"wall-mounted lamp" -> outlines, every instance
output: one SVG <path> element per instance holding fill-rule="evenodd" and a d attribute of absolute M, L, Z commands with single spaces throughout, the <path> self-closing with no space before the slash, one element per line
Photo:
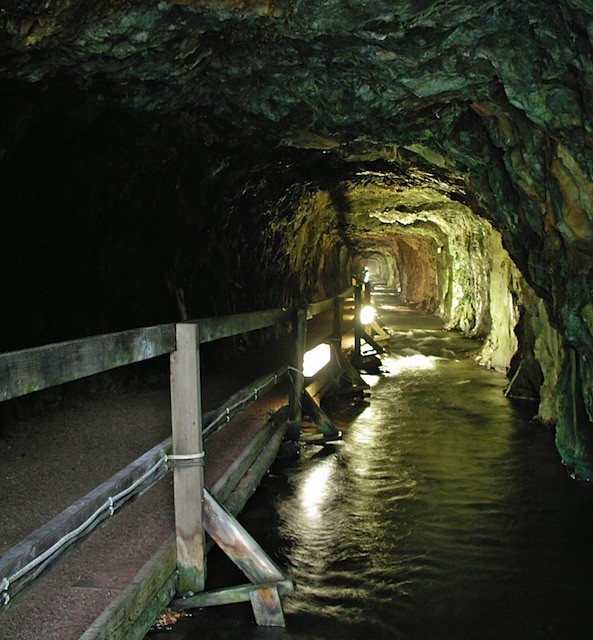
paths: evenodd
<path fill-rule="evenodd" d="M 303 359 L 303 373 L 304 377 L 312 377 L 320 370 L 330 362 L 331 354 L 331 349 L 329 344 L 325 343 L 321 343 L 314 348 L 305 353 Z"/>

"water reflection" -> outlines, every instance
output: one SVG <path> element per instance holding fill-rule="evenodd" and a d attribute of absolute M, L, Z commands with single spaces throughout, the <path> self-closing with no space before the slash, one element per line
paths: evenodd
<path fill-rule="evenodd" d="M 409 370 L 424 371 L 433 369 L 438 357 L 422 355 L 419 352 L 411 355 L 384 357 L 382 360 L 384 371 L 389 375 L 396 375 L 405 370 Z"/>
<path fill-rule="evenodd" d="M 191 621 L 184 621 L 170 634 L 170 639 L 267 638 L 289 640 L 346 639 L 422 640 L 426 638 L 476 640 L 584 639 L 590 636 L 590 612 L 593 607 L 593 494 L 584 487 L 566 479 L 553 446 L 553 435 L 528 421 L 534 408 L 513 406 L 503 393 L 506 382 L 500 374 L 478 367 L 472 357 L 478 344 L 457 334 L 443 333 L 432 318 L 417 315 L 418 331 L 411 331 L 412 311 L 385 316 L 395 330 L 385 360 L 386 375 L 373 377 L 371 402 L 338 404 L 330 416 L 345 437 L 340 445 L 304 448 L 298 458 L 276 464 L 242 515 L 245 526 L 297 583 L 297 592 L 283 601 L 288 628 L 273 630 L 256 629 L 249 607 L 202 611 Z M 397 366 L 403 362 L 421 366 Z"/>
<path fill-rule="evenodd" d="M 310 520 L 317 521 L 322 515 L 322 508 L 327 501 L 331 486 L 330 481 L 333 467 L 335 466 L 335 458 L 330 458 L 319 463 L 311 468 L 305 473 L 299 489 L 299 500 L 304 512 L 304 516 Z"/>

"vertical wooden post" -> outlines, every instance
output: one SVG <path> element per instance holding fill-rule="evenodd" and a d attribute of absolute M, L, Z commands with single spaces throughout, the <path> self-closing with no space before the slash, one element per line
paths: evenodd
<path fill-rule="evenodd" d="M 354 315 L 354 335 L 355 333 L 354 352 L 355 358 L 361 358 L 361 342 L 363 331 L 360 315 L 362 306 L 361 301 L 361 284 L 356 284 L 354 292 L 354 300 L 355 304 Z"/>
<path fill-rule="evenodd" d="M 289 378 L 291 382 L 289 396 L 289 420 L 300 425 L 302 421 L 302 415 L 301 398 L 304 387 L 303 364 L 303 360 L 306 348 L 307 314 L 306 308 L 297 308 L 295 314 L 293 321 L 293 347 L 289 373 Z"/>
<path fill-rule="evenodd" d="M 331 355 L 334 367 L 340 368 L 340 356 L 342 348 L 343 320 L 343 306 L 344 300 L 340 297 L 336 297 L 334 300 L 333 317 L 332 346 L 332 350 Z"/>
<path fill-rule="evenodd" d="M 205 544 L 203 524 L 203 506 L 204 472 L 203 460 L 199 336 L 199 326 L 195 323 L 178 323 L 176 327 L 176 351 L 171 354 L 171 404 L 174 472 L 174 491 L 177 561 L 179 575 L 178 592 L 183 593 L 192 593 L 203 591 L 206 577 Z"/>
<path fill-rule="evenodd" d="M 370 280 L 369 281 L 365 283 L 365 292 L 366 296 L 365 297 L 366 299 L 365 304 L 368 305 L 372 305 L 372 284 Z"/>
<path fill-rule="evenodd" d="M 341 342 L 343 331 L 343 309 L 344 299 L 340 297 L 336 297 L 334 300 L 333 319 L 333 339 L 339 339 Z"/>

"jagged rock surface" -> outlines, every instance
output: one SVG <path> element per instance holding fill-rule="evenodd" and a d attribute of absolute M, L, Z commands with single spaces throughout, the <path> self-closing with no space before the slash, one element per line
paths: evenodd
<path fill-rule="evenodd" d="M 486 335 L 499 325 L 511 350 L 509 329 L 522 313 L 518 331 L 526 364 L 514 382 L 543 388 L 541 415 L 557 423 L 557 444 L 563 459 L 579 477 L 593 477 L 593 304 L 591 297 L 593 258 L 593 120 L 593 3 L 587 0 L 466 3 L 459 0 L 386 2 L 187 0 L 136 1 L 6 0 L 0 9 L 0 178 L 7 221 L 4 272 L 16 274 L 6 283 L 11 317 L 5 348 L 166 319 L 279 304 L 340 289 L 336 274 L 360 253 L 380 255 L 411 300 L 440 313 L 471 334 Z M 543 307 L 526 304 L 518 278 L 500 267 L 508 276 L 507 320 L 493 320 L 491 262 L 497 254 L 495 232 L 500 232 L 504 248 Z M 551 401 L 552 378 L 559 381 Z"/>

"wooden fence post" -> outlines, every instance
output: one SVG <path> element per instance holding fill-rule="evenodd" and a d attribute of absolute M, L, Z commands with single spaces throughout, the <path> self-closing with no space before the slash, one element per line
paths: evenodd
<path fill-rule="evenodd" d="M 364 288 L 365 286 L 365 300 L 364 304 L 367 305 L 371 305 L 372 303 L 372 284 L 370 280 L 365 283 Z"/>
<path fill-rule="evenodd" d="M 289 393 L 289 420 L 293 423 L 300 425 L 302 421 L 302 413 L 301 398 L 304 387 L 303 360 L 306 348 L 307 314 L 306 308 L 297 308 L 295 314 L 293 321 L 293 346 L 289 372 L 289 378 L 291 382 Z"/>
<path fill-rule="evenodd" d="M 338 296 L 334 299 L 333 318 L 333 339 L 342 341 L 343 327 L 343 311 L 344 299 Z"/>
<path fill-rule="evenodd" d="M 334 299 L 333 314 L 332 348 L 331 353 L 332 362 L 335 370 L 341 369 L 340 358 L 342 347 L 343 321 L 343 309 L 344 299 L 338 296 Z"/>
<path fill-rule="evenodd" d="M 361 284 L 356 284 L 354 292 L 354 300 L 355 304 L 354 315 L 354 335 L 355 333 L 354 352 L 355 358 L 361 358 L 361 341 L 363 332 L 363 328 L 360 315 L 362 306 L 361 301 Z"/>
<path fill-rule="evenodd" d="M 183 593 L 193 593 L 203 591 L 206 577 L 205 540 L 203 525 L 204 455 L 202 443 L 202 421 L 199 340 L 199 326 L 195 323 L 178 323 L 176 327 L 176 350 L 171 355 L 171 398 L 173 453 L 170 457 L 173 463 L 177 564 L 179 573 L 178 592 Z"/>

